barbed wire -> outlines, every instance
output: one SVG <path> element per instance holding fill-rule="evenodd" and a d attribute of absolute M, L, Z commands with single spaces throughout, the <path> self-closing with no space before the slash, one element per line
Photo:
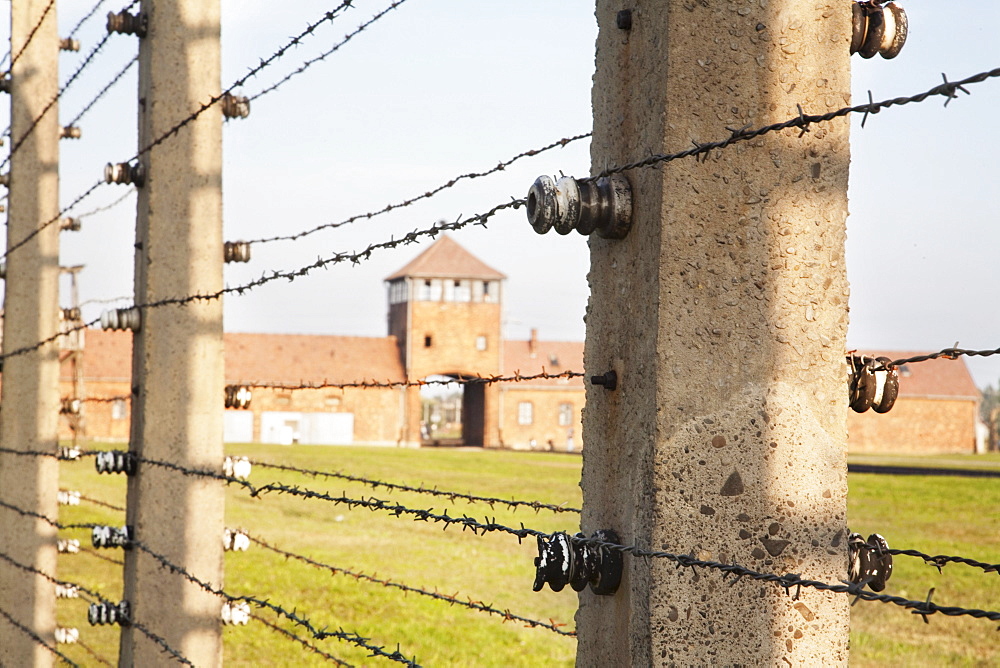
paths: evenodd
<path fill-rule="evenodd" d="M 103 665 L 114 668 L 114 664 L 109 661 L 99 654 L 84 641 L 78 639 L 74 642 L 81 647 L 97 661 Z"/>
<path fill-rule="evenodd" d="M 507 376 L 499 375 L 484 376 L 480 375 L 442 380 L 385 381 L 367 380 L 344 382 L 301 383 L 297 385 L 265 382 L 244 382 L 238 384 L 253 389 L 268 389 L 286 391 L 296 391 L 330 389 L 350 389 L 395 388 L 433 386 L 445 386 L 453 384 L 464 385 L 488 385 L 498 383 L 528 382 L 536 380 L 555 380 L 585 377 L 584 373 L 569 370 L 554 374 L 549 373 L 544 370 L 538 374 L 523 375 L 518 372 Z"/>
<path fill-rule="evenodd" d="M 890 107 L 922 102 L 932 97 L 941 96 L 946 97 L 945 106 L 957 96 L 957 90 L 969 94 L 966 86 L 1000 76 L 1000 67 L 953 82 L 949 81 L 943 73 L 944 82 L 926 91 L 906 97 L 899 97 L 873 102 L 869 90 L 869 103 L 846 107 L 818 115 L 807 115 L 798 105 L 799 115 L 788 120 L 752 129 L 748 126 L 736 129 L 727 127 L 731 134 L 723 140 L 708 143 L 692 142 L 694 146 L 686 150 L 667 154 L 653 154 L 643 159 L 617 166 L 607 167 L 598 174 L 581 180 L 589 181 L 638 168 L 653 166 L 692 156 L 705 156 L 713 150 L 722 149 L 739 142 L 751 140 L 767 134 L 791 128 L 800 128 L 800 137 L 810 130 L 810 125 L 826 122 L 852 114 L 864 113 L 863 126 L 869 115 Z"/>
<path fill-rule="evenodd" d="M 218 95 L 210 98 L 208 102 L 201 103 L 198 108 L 150 143 L 139 150 L 128 162 L 136 160 L 177 133 L 186 126 L 195 120 L 203 113 L 218 103 L 234 90 L 245 84 L 250 79 L 279 59 L 290 49 L 299 45 L 302 39 L 310 35 L 320 26 L 325 23 L 333 20 L 344 10 L 352 7 L 353 0 L 344 0 L 337 7 L 324 13 L 322 17 L 310 24 L 301 32 L 270 56 L 260 62 Z"/>
<path fill-rule="evenodd" d="M 678 567 L 705 568 L 722 571 L 723 575 L 774 583 L 785 589 L 807 587 L 819 590 L 853 595 L 858 599 L 892 604 L 905 608 L 925 617 L 938 613 L 948 616 L 965 616 L 1000 621 L 1000 612 L 949 606 L 940 606 L 930 601 L 930 596 L 924 601 L 906 599 L 901 597 L 879 594 L 863 589 L 865 583 L 831 584 L 819 581 L 803 579 L 800 575 L 790 573 L 783 575 L 759 572 L 740 565 L 697 559 L 690 555 L 676 554 L 664 551 L 651 551 L 634 545 L 628 546 L 595 539 L 574 536 L 570 538 L 573 543 L 603 548 L 638 557 L 663 558 L 674 562 Z M 373 511 L 384 511 L 395 517 L 409 517 L 416 521 L 440 523 L 445 526 L 458 525 L 476 535 L 499 532 L 516 536 L 519 541 L 531 537 L 550 539 L 552 534 L 525 527 L 522 522 L 520 528 L 506 526 L 488 518 L 485 522 L 480 522 L 469 516 L 453 517 L 446 514 L 433 513 L 433 509 L 417 509 L 374 498 L 356 499 L 343 496 L 338 497 L 322 492 L 274 483 L 255 488 L 251 495 L 255 497 L 272 492 L 325 501 L 354 508 L 361 508 Z"/>
<path fill-rule="evenodd" d="M 423 200 L 431 198 L 443 191 L 454 186 L 461 181 L 485 177 L 504 170 L 522 158 L 535 156 L 555 148 L 561 148 L 578 140 L 591 137 L 592 133 L 588 132 L 559 140 L 537 149 L 531 149 L 520 153 L 507 160 L 499 162 L 495 167 L 481 172 L 471 172 L 454 177 L 442 184 L 423 193 L 397 203 L 389 204 L 379 210 L 355 215 L 338 222 L 327 223 L 293 234 L 259 238 L 250 240 L 249 243 L 268 243 L 278 241 L 294 241 L 325 229 L 335 229 L 363 219 L 368 220 L 395 210 L 406 207 Z"/>
<path fill-rule="evenodd" d="M 0 261 L 8 258 L 13 252 L 27 244 L 28 242 L 50 226 L 59 222 L 64 215 L 99 188 L 106 184 L 104 181 L 98 181 L 87 190 L 73 200 L 70 204 L 63 208 L 53 217 L 31 232 L 19 241 L 9 246 L 0 257 Z"/>
<path fill-rule="evenodd" d="M 109 298 L 95 298 L 86 300 L 80 303 L 80 307 L 93 304 L 105 304 L 116 303 L 124 301 L 130 301 L 134 298 L 130 295 L 124 296 Z M 82 399 L 83 401 L 87 401 L 87 399 Z M 119 398 L 118 396 L 113 398 Z"/>
<path fill-rule="evenodd" d="M 876 370 L 882 370 L 886 368 L 892 368 L 912 363 L 918 363 L 942 358 L 951 360 L 955 360 L 963 356 L 975 357 L 973 356 L 987 357 L 1000 354 L 1000 348 L 985 350 L 976 350 L 956 348 L 947 348 L 937 352 L 894 360 L 887 365 L 876 367 Z"/>
<path fill-rule="evenodd" d="M 79 499 L 102 507 L 121 512 L 125 512 L 126 508 L 97 499 L 81 493 L 79 495 Z M 67 490 L 59 490 L 63 492 Z"/>
<path fill-rule="evenodd" d="M 297 642 L 316 654 L 334 662 L 337 665 L 352 668 L 352 665 L 342 660 L 335 656 L 324 651 L 302 638 L 258 615 L 251 613 L 250 617 L 276 631 Z"/>
<path fill-rule="evenodd" d="M 124 566 L 124 561 L 104 555 L 97 551 L 80 545 L 79 549 L 81 553 L 85 553 L 99 559 L 118 566 Z"/>
<path fill-rule="evenodd" d="M 305 629 L 316 639 L 334 638 L 363 648 L 371 652 L 371 656 L 378 656 L 410 666 L 414 668 L 420 668 L 415 659 L 408 659 L 398 649 L 394 652 L 387 652 L 384 647 L 371 644 L 368 639 L 357 634 L 340 629 L 336 631 L 328 631 L 316 628 L 308 619 L 298 614 L 295 610 L 289 611 L 281 606 L 253 596 L 245 595 L 234 596 L 201 580 L 182 567 L 171 562 L 165 557 L 154 551 L 140 541 L 132 540 L 130 545 L 152 557 L 164 568 L 176 574 L 207 592 L 232 602 L 246 602 L 271 611 Z"/>
<path fill-rule="evenodd" d="M 236 286 L 229 286 L 213 292 L 166 298 L 138 304 L 133 307 L 142 310 L 174 305 L 181 306 L 200 301 L 212 301 L 229 294 L 242 295 L 260 286 L 278 280 L 287 279 L 290 283 L 319 269 L 346 262 L 357 264 L 368 259 L 374 251 L 412 244 L 424 237 L 434 237 L 443 232 L 460 229 L 470 225 L 485 226 L 490 218 L 503 210 L 520 207 L 525 204 L 525 199 L 512 199 L 512 201 L 496 205 L 488 211 L 449 223 L 443 221 L 427 229 L 415 230 L 397 239 L 393 237 L 389 241 L 373 243 L 361 252 L 340 252 L 294 270 L 269 272 L 252 281 Z M 72 333 L 86 329 L 100 323 L 100 317 L 63 330 L 35 343 L 1 354 L 0 360 L 29 353 Z M 31 237 L 38 233 L 40 229 L 33 232 Z"/>
<path fill-rule="evenodd" d="M 101 594 L 85 586 L 72 582 L 61 580 L 31 565 L 20 563 L 8 554 L 0 551 L 0 558 L 18 569 L 31 574 L 37 575 L 58 586 L 70 586 L 75 588 L 81 593 L 92 598 L 97 602 L 109 602 L 109 600 Z M 192 663 L 179 652 L 171 647 L 164 639 L 151 631 L 144 625 L 131 618 L 129 624 L 161 647 L 162 651 L 169 654 L 183 664 L 194 667 Z M 42 516 L 50 525 L 58 527 L 58 524 L 49 518 Z"/>
<path fill-rule="evenodd" d="M 950 563 L 955 563 L 962 564 L 981 569 L 986 573 L 996 573 L 1000 574 L 1000 564 L 992 564 L 976 560 L 958 556 L 940 555 L 931 555 L 912 549 L 899 549 L 889 548 L 889 554 L 898 555 L 910 556 L 919 558 L 932 565 L 937 567 L 940 572 L 944 566 Z"/>
<path fill-rule="evenodd" d="M 61 523 L 43 514 L 33 511 L 21 508 L 0 499 L 0 506 L 12 511 L 24 517 L 28 517 L 41 520 L 49 525 L 61 530 L 80 529 L 86 529 L 91 530 L 95 527 L 101 525 L 94 523 Z"/>
<path fill-rule="evenodd" d="M 87 104 L 67 125 L 74 126 L 90 111 L 92 107 L 108 93 L 118 82 L 138 61 L 138 55 L 136 55 L 90 100 Z"/>
<path fill-rule="evenodd" d="M 252 102 L 263 96 L 272 92 L 297 75 L 302 73 L 315 63 L 324 60 L 337 51 L 355 36 L 361 32 L 406 1 L 407 0 L 394 0 L 388 7 L 361 25 L 354 31 L 345 36 L 343 40 L 318 56 L 305 61 L 301 66 L 278 81 L 250 97 L 248 101 Z"/>
<path fill-rule="evenodd" d="M 29 33 L 24 44 L 18 52 L 12 59 L 10 66 L 12 70 L 18 60 L 33 40 L 37 32 L 40 28 L 49 13 L 55 4 L 55 0 L 51 0 L 44 9 L 38 21 L 33 27 Z"/>
<path fill-rule="evenodd" d="M 76 217 L 82 220 L 86 218 L 112 209 L 124 201 L 129 197 L 137 192 L 136 188 L 133 186 L 117 199 L 106 205 L 101 206 L 79 215 Z M 101 300 L 87 300 L 80 305 L 92 303 L 106 303 L 110 301 L 120 301 L 124 299 L 131 299 L 131 296 L 116 298 L 102 302 Z"/>
<path fill-rule="evenodd" d="M 70 659 L 60 651 L 47 643 L 36 633 L 28 627 L 22 624 L 15 619 L 2 607 L 0 607 L 0 616 L 2 616 L 13 626 L 35 641 L 35 643 L 43 647 L 51 653 L 58 657 L 69 665 L 75 667 L 79 665 Z"/>
<path fill-rule="evenodd" d="M 6 166 L 22 145 L 34 132 L 40 122 L 57 103 L 68 89 L 76 80 L 93 59 L 103 48 L 113 34 L 109 32 L 96 44 L 67 81 L 59 89 L 57 93 L 34 119 L 22 136 L 13 143 L 9 153 L 0 164 L 0 169 Z M 139 1 L 134 0 L 132 5 Z"/>
<path fill-rule="evenodd" d="M 352 577 L 356 580 L 370 582 L 388 588 L 394 588 L 409 593 L 414 593 L 448 603 L 450 605 L 457 605 L 470 609 L 501 617 L 504 622 L 517 621 L 525 623 L 526 627 L 547 629 L 564 636 L 576 637 L 576 631 L 567 631 L 559 628 L 566 625 L 550 620 L 546 622 L 524 617 L 511 613 L 509 609 L 502 610 L 470 598 L 466 601 L 459 599 L 458 594 L 448 595 L 379 578 L 376 576 L 350 570 L 317 561 L 303 555 L 292 553 L 273 546 L 259 538 L 248 535 L 249 540 L 263 548 L 283 556 L 287 559 L 294 559 L 319 569 L 329 571 L 333 574 Z"/>
<path fill-rule="evenodd" d="M 453 502 L 458 499 L 473 503 L 478 502 L 484 503 L 493 508 L 498 505 L 514 510 L 521 507 L 526 507 L 538 512 L 545 509 L 554 512 L 582 513 L 581 509 L 536 501 L 529 501 L 481 496 L 423 487 L 419 487 L 373 479 L 337 472 L 311 470 L 287 465 L 251 460 L 252 465 L 261 468 L 293 472 L 310 476 L 344 480 L 364 484 L 374 489 L 385 488 L 385 489 L 423 494 L 445 498 Z"/>
<path fill-rule="evenodd" d="M 79 31 L 83 24 L 89 20 L 99 9 L 103 5 L 106 0 L 98 0 L 94 6 L 89 11 L 89 12 L 80 19 L 67 36 L 67 38 L 72 38 Z"/>

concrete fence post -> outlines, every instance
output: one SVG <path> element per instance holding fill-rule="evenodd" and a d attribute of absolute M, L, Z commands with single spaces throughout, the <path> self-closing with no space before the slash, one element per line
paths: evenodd
<path fill-rule="evenodd" d="M 591 239 L 590 297 L 585 358 L 588 375 L 617 371 L 618 389 L 589 386 L 584 417 L 583 532 L 611 528 L 628 544 L 836 583 L 846 577 L 846 369 L 844 364 L 848 289 L 844 261 L 850 123 L 842 118 L 804 133 L 792 128 L 715 151 L 702 160 L 687 159 L 627 172 L 635 202 L 632 230 L 624 240 Z M 749 123 L 756 127 L 805 113 L 821 113 L 849 104 L 850 2 L 769 0 L 722 3 L 693 0 L 633 0 L 630 25 L 617 14 L 626 4 L 597 0 L 599 32 L 593 94 L 592 173 L 653 154 L 685 150 L 695 142 L 717 141 Z M 743 580 L 730 586 L 717 572 L 676 567 L 671 561 L 626 557 L 623 583 L 616 596 L 580 595 L 578 665 L 845 665 L 848 658 L 848 597 L 803 589 L 795 598 L 774 584 Z"/>
<path fill-rule="evenodd" d="M 41 114 L 57 94 L 59 43 L 55 8 L 46 0 L 21 0 L 11 3 L 11 53 L 15 56 L 11 76 L 11 144 L 21 142 L 10 163 L 7 233 L 7 249 L 26 238 L 59 214 L 58 191 L 58 104 Z M 58 452 L 59 395 L 59 342 L 51 342 L 34 351 L 4 360 L 0 401 L 0 445 L 8 450 Z M 3 320 L 3 353 L 10 352 L 56 335 L 59 325 L 59 225 L 50 225 L 7 258 Z M 52 518 L 57 517 L 58 460 L 0 453 L 0 497 L 5 503 Z M 54 647 L 55 591 L 52 583 L 4 562 L 0 564 L 0 606 L 49 645 Z M 0 550 L 19 562 L 56 576 L 56 530 L 48 524 L 0 507 Z M 52 666 L 54 656 L 27 634 L 0 618 L 0 666 Z"/>
<path fill-rule="evenodd" d="M 143 310 L 140 330 L 134 334 L 131 449 L 143 458 L 167 461 L 189 468 L 222 471 L 224 378 L 222 304 L 215 300 Z M 135 297 L 137 304 L 222 289 L 223 250 L 221 216 L 221 110 L 217 105 L 139 158 L 146 172 L 145 184 L 139 188 L 135 272 Z M 142 10 L 148 17 L 148 32 L 139 45 L 139 146 L 146 147 L 220 91 L 220 4 L 218 0 L 143 0 Z M 221 587 L 223 574 L 224 489 L 219 481 L 181 475 L 175 472 L 143 464 L 128 485 L 128 516 L 137 540 L 205 582 Z M 143 551 L 133 549 L 125 554 L 125 598 L 131 603 L 134 616 L 199 667 L 221 664 L 221 600 L 169 571 Z M 160 646 L 132 628 L 122 629 L 120 665 L 160 665 L 164 660 Z"/>

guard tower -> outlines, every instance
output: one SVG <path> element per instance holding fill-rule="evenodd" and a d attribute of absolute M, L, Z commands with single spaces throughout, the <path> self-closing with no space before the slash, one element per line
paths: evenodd
<path fill-rule="evenodd" d="M 409 382 L 433 375 L 442 375 L 458 379 L 499 374 L 501 369 L 502 281 L 507 277 L 476 258 L 448 236 L 444 236 L 401 269 L 385 279 L 388 292 L 388 333 L 397 337 L 401 359 Z M 465 445 L 498 446 L 499 389 L 494 385 L 468 384 L 463 386 L 463 407 L 462 438 Z M 416 447 L 420 442 L 421 403 L 419 387 L 408 387 L 406 394 L 406 406 L 401 444 Z"/>

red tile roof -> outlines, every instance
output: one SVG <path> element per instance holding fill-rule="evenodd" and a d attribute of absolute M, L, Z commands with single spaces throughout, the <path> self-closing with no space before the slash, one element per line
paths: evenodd
<path fill-rule="evenodd" d="M 389 281 L 405 277 L 434 278 L 464 278 L 486 280 L 498 280 L 506 278 L 505 275 L 490 267 L 467 251 L 449 236 L 443 235 L 438 240 L 405 266 L 385 279 Z"/>
<path fill-rule="evenodd" d="M 395 337 L 357 337 L 313 335 L 227 333 L 224 340 L 226 363 L 226 383 L 290 383 L 349 382 L 362 380 L 403 381 L 405 377 Z M 85 380 L 112 380 L 129 381 L 131 374 L 132 333 L 89 329 L 85 333 L 83 368 Z M 68 379 L 72 367 L 64 364 L 62 372 L 64 379 Z"/>
<path fill-rule="evenodd" d="M 405 376 L 395 337 L 359 337 L 314 335 L 227 333 L 225 337 L 226 378 L 229 383 L 260 383 L 264 382 L 287 383 L 350 382 L 362 380 L 403 381 Z"/>
<path fill-rule="evenodd" d="M 899 371 L 899 397 L 938 397 L 972 399 L 980 399 L 980 393 L 962 357 L 955 360 L 939 359 L 905 365 Z M 866 350 L 855 353 L 875 357 L 884 356 L 893 360 L 919 356 L 927 352 L 893 351 L 870 351 Z"/>
<path fill-rule="evenodd" d="M 535 341 L 533 355 L 530 342 L 526 340 L 510 340 L 504 342 L 503 355 L 503 375 L 508 376 L 517 373 L 524 375 L 535 375 L 544 371 L 550 374 L 556 374 L 566 371 L 583 372 L 583 358 L 584 346 L 583 342 L 545 341 Z M 568 380 L 546 380 L 530 381 L 516 384 L 522 386 L 538 385 L 553 386 L 583 387 L 583 378 L 575 377 Z"/>

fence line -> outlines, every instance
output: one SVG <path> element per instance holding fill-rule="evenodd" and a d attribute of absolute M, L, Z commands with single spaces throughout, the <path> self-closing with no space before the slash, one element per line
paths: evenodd
<path fill-rule="evenodd" d="M 342 660 L 337 657 L 322 650 L 304 639 L 273 623 L 261 616 L 251 613 L 250 617 L 279 633 L 299 643 L 312 652 L 333 662 L 337 665 L 352 668 L 352 665 Z"/>
<path fill-rule="evenodd" d="M 106 0 L 98 0 L 92 8 L 80 19 L 67 36 L 67 38 L 73 38 L 82 26 L 96 13 Z"/>
<path fill-rule="evenodd" d="M 20 623 L 15 619 L 2 607 L 0 607 L 0 616 L 3 616 L 8 622 L 26 635 L 33 639 L 37 644 L 43 647 L 51 653 L 58 657 L 69 665 L 74 667 L 79 665 L 72 661 L 64 654 L 44 641 L 38 634 L 28 627 Z"/>
<path fill-rule="evenodd" d="M 248 101 L 252 102 L 263 96 L 272 92 L 297 75 L 303 72 L 317 62 L 322 61 L 337 51 L 355 36 L 383 17 L 385 15 L 407 1 L 405 0 L 394 0 L 387 8 L 375 15 L 352 32 L 345 36 L 342 40 L 320 55 L 306 61 L 297 69 L 293 71 L 277 82 L 250 97 Z"/>
<path fill-rule="evenodd" d="M 74 126 L 90 111 L 92 107 L 110 91 L 118 82 L 138 61 L 138 55 L 136 55 L 103 87 L 67 125 Z"/>
<path fill-rule="evenodd" d="M 458 594 L 447 595 L 418 588 L 320 562 L 307 557 L 277 548 L 254 536 L 248 536 L 250 541 L 287 559 L 294 559 L 323 570 L 329 570 L 332 574 L 352 577 L 356 580 L 370 582 L 388 588 L 395 588 L 407 593 L 411 592 L 453 605 L 457 605 L 492 615 L 500 616 L 505 621 L 515 621 L 524 622 L 527 627 L 536 628 L 543 628 L 564 636 L 576 637 L 576 631 L 567 631 L 559 628 L 567 624 L 556 623 L 553 619 L 545 622 L 524 617 L 512 613 L 507 609 L 502 610 L 469 598 L 467 602 L 458 598 Z"/>

